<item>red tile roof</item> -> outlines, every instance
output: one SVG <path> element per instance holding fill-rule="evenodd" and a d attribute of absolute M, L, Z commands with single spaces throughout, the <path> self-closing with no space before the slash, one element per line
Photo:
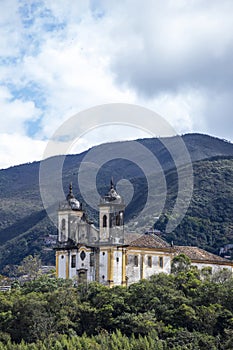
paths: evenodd
<path fill-rule="evenodd" d="M 124 236 L 124 243 L 128 245 L 133 241 L 140 237 L 141 237 L 142 234 L 138 233 L 134 233 L 130 232 L 129 233 L 125 233 Z"/>
<path fill-rule="evenodd" d="M 144 248 L 152 248 L 156 249 L 167 248 L 172 247 L 168 243 L 156 234 L 144 234 L 142 235 L 134 233 L 135 234 L 129 233 L 125 233 L 125 243 L 131 247 Z M 182 253 L 188 256 L 191 260 L 206 261 L 216 263 L 226 263 L 233 266 L 233 262 L 219 256 L 206 251 L 200 248 L 193 246 L 172 246 L 175 252 L 175 256 Z"/>
<path fill-rule="evenodd" d="M 206 251 L 200 248 L 192 246 L 174 246 L 175 252 L 176 250 L 177 255 L 182 253 L 186 255 L 192 260 L 201 260 L 205 261 L 222 262 L 226 262 L 231 263 L 230 261 L 219 256 Z"/>
<path fill-rule="evenodd" d="M 154 234 L 144 234 L 140 236 L 140 237 L 130 241 L 128 244 L 133 247 L 148 248 L 169 248 L 170 246 L 168 243 L 161 238 Z"/>

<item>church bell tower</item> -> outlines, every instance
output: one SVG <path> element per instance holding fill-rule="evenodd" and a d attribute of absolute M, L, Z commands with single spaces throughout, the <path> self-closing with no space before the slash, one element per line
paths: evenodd
<path fill-rule="evenodd" d="M 118 194 L 115 188 L 112 180 L 111 180 L 109 192 L 105 196 L 100 199 L 99 208 L 99 243 L 108 244 L 124 244 L 124 214 L 125 206 L 123 198 Z"/>

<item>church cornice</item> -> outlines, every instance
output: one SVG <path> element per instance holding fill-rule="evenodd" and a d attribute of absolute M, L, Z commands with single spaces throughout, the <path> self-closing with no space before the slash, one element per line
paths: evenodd
<path fill-rule="evenodd" d="M 209 260 L 194 259 L 190 259 L 192 263 L 205 264 L 217 265 L 228 266 L 230 265 L 233 269 L 233 261 L 227 261 L 215 260 L 217 261 Z"/>
<path fill-rule="evenodd" d="M 142 252 L 146 253 L 144 252 L 156 253 L 158 252 L 175 253 L 175 250 L 171 247 L 163 248 L 157 247 L 159 248 L 153 247 L 144 247 L 130 246 L 129 244 L 128 249 L 128 251 L 133 251 Z"/>

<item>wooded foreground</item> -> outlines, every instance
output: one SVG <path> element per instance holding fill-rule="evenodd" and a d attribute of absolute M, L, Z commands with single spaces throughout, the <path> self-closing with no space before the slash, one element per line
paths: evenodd
<path fill-rule="evenodd" d="M 111 289 L 97 283 L 92 283 L 85 285 L 74 286 L 73 281 L 60 280 L 46 276 L 42 276 L 20 286 L 16 283 L 9 292 L 0 292 L 0 349 L 13 350 L 74 349 L 103 350 L 132 350 L 143 349 L 154 350 L 213 349 L 233 349 L 233 278 L 224 270 L 213 275 L 208 267 L 200 272 L 187 264 L 179 263 L 173 266 L 173 274 L 169 275 L 161 274 L 155 275 L 149 280 L 143 280 L 127 288 L 118 286 Z"/>

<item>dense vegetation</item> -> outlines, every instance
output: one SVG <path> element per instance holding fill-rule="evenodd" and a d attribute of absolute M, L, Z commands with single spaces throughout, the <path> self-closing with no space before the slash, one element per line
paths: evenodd
<path fill-rule="evenodd" d="M 193 164 L 194 176 L 194 189 L 192 199 L 186 215 L 180 224 L 172 234 L 166 234 L 165 237 L 168 241 L 173 241 L 181 245 L 193 245 L 201 247 L 216 254 L 219 254 L 219 248 L 225 245 L 233 242 L 233 159 L 216 159 L 211 160 L 201 161 Z M 164 230 L 166 221 L 169 216 L 169 204 L 164 214 L 156 224 L 156 228 Z M 171 187 L 167 196 L 172 198 L 173 194 L 173 188 Z M 172 172 L 167 175 L 172 177 Z"/>
<path fill-rule="evenodd" d="M 170 349 L 183 350 L 187 349 L 192 350 L 225 350 L 233 348 L 233 279 L 225 269 L 212 276 L 208 267 L 200 272 L 190 266 L 188 259 L 181 265 L 178 257 L 173 266 L 173 274 L 169 275 L 161 274 L 152 276 L 149 280 L 143 280 L 128 287 L 117 286 L 111 289 L 96 283 L 74 286 L 72 281 L 59 280 L 42 276 L 21 286 L 15 284 L 9 292 L 0 292 L 0 349 L 17 350 L 47 350 L 74 349 L 103 350 L 135 350 L 139 349 L 158 350 L 166 350 Z"/>
<path fill-rule="evenodd" d="M 183 221 L 172 234 L 165 234 L 164 238 L 177 244 L 197 245 L 215 253 L 219 253 L 219 248 L 225 244 L 233 243 L 233 228 L 232 224 L 233 202 L 233 144 L 205 135 L 191 134 L 183 136 L 194 166 L 194 194 L 188 211 Z M 0 272 L 7 264 L 18 265 L 24 257 L 30 254 L 39 254 L 44 264 L 54 263 L 54 252 L 45 248 L 44 237 L 48 234 L 56 234 L 56 228 L 45 214 L 39 191 L 39 162 L 34 162 L 0 171 Z M 98 174 L 97 183 L 100 194 L 106 192 L 111 176 L 114 176 L 115 181 L 125 178 L 131 181 L 135 190 L 135 195 L 126 212 L 126 222 L 133 218 L 143 207 L 146 200 L 147 184 L 141 170 L 133 164 L 122 159 L 106 163 Z M 149 148 L 159 161 L 165 172 L 168 190 L 166 209 L 155 227 L 164 232 L 174 200 L 174 196 L 177 192 L 176 172 L 174 168 L 174 163 L 161 142 L 157 139 L 145 139 L 139 141 L 145 146 Z M 85 153 L 78 155 L 71 155 L 66 157 L 63 172 L 64 191 L 67 192 L 69 182 L 73 181 L 74 192 L 82 201 L 77 183 L 77 174 L 80 163 Z M 155 224 L 149 213 L 143 220 L 137 222 L 136 226 L 130 224 L 128 228 L 142 233 Z M 98 226 L 98 214 L 87 206 L 88 214 Z M 50 180 L 56 181 L 56 169 L 51 169 Z M 173 143 L 175 138 L 170 138 L 166 143 Z M 125 146 L 129 147 L 130 141 Z"/>

